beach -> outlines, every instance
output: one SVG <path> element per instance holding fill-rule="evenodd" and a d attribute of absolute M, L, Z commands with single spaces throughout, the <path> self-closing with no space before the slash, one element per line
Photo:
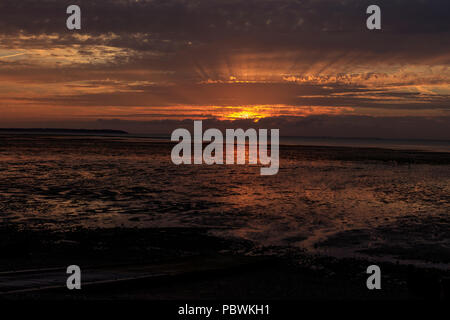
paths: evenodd
<path fill-rule="evenodd" d="M 271 289 L 270 299 L 296 298 L 403 298 L 440 297 L 449 274 L 450 256 L 450 153 L 361 147 L 341 147 L 282 145 L 280 149 L 280 172 L 274 176 L 260 176 L 258 165 L 174 166 L 170 160 L 171 143 L 148 138 L 99 136 L 1 135 L 0 140 L 0 221 L 2 232 L 0 270 L 4 271 L 65 266 L 70 264 L 91 265 L 166 265 L 191 259 L 208 259 L 208 277 L 197 274 L 158 290 L 133 284 L 118 292 L 98 290 L 82 298 L 141 299 L 182 299 L 196 292 L 198 298 L 225 298 L 239 292 L 238 297 L 265 298 L 264 293 Z M 374 262 L 387 272 L 382 293 L 371 293 L 365 288 L 366 267 Z M 228 258 L 229 272 L 220 268 L 223 257 Z M 54 293 L 39 293 L 35 298 L 54 297 Z M 232 268 L 244 261 L 247 268 Z"/>

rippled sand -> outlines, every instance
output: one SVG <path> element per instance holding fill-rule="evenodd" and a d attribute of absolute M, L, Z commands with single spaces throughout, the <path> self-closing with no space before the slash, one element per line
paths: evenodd
<path fill-rule="evenodd" d="M 338 256 L 369 255 L 373 257 L 419 263 L 426 262 L 449 268 L 450 259 L 450 153 L 431 153 L 354 148 L 320 147 L 283 147 L 280 151 L 280 173 L 274 176 L 260 176 L 258 166 L 174 166 L 170 160 L 171 144 L 146 139 L 85 137 L 0 136 L 0 220 L 3 226 L 7 224 L 30 229 L 52 229 L 69 230 L 80 226 L 88 228 L 121 226 L 128 227 L 208 227 L 216 236 L 249 239 L 258 246 L 279 253 L 291 247 Z"/>

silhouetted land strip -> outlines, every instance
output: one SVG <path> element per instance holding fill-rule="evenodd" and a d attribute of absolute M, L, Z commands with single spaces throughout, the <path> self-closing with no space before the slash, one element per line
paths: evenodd
<path fill-rule="evenodd" d="M 76 134 L 80 135 L 87 134 L 99 135 L 103 134 L 114 135 L 124 135 L 128 134 L 128 132 L 120 130 L 100 129 L 102 130 L 80 129 L 70 129 L 48 128 L 0 128 L 0 133 L 14 133 L 19 134 L 23 133 L 32 134 Z"/>

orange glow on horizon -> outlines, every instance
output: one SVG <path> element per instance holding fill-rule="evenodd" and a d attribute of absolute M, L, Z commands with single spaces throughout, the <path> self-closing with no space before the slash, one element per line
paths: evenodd
<path fill-rule="evenodd" d="M 271 115 L 263 114 L 262 114 L 248 110 L 244 110 L 244 111 L 233 112 L 225 115 L 222 117 L 225 119 L 231 120 L 246 119 L 252 119 L 256 122 L 261 118 L 267 117 Z"/>

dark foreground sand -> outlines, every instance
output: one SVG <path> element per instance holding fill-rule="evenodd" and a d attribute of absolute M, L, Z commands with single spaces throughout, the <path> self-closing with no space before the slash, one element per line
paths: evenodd
<path fill-rule="evenodd" d="M 252 244 L 241 240 L 225 240 L 208 235 L 208 230 L 193 228 L 121 229 L 76 230 L 64 233 L 45 231 L 20 231 L 14 228 L 1 228 L 5 240 L 0 243 L 1 256 L 0 261 L 1 271 L 19 270 L 46 267 L 61 267 L 77 263 L 80 267 L 116 265 L 125 272 L 130 265 L 163 265 L 167 271 L 176 270 L 173 276 L 87 287 L 77 292 L 64 289 L 46 290 L 17 294 L 3 294 L 0 299 L 13 300 L 20 299 L 122 299 L 180 300 L 213 299 L 263 299 L 267 300 L 294 299 L 439 299 L 449 297 L 448 286 L 449 272 L 444 270 L 423 269 L 411 266 L 388 263 L 377 263 L 382 269 L 382 291 L 369 291 L 366 287 L 366 268 L 372 262 L 360 259 L 340 259 L 309 255 L 299 250 L 287 250 L 283 256 L 272 256 L 266 253 L 244 258 L 243 253 L 251 249 Z M 181 260 L 188 273 L 175 267 Z"/>

